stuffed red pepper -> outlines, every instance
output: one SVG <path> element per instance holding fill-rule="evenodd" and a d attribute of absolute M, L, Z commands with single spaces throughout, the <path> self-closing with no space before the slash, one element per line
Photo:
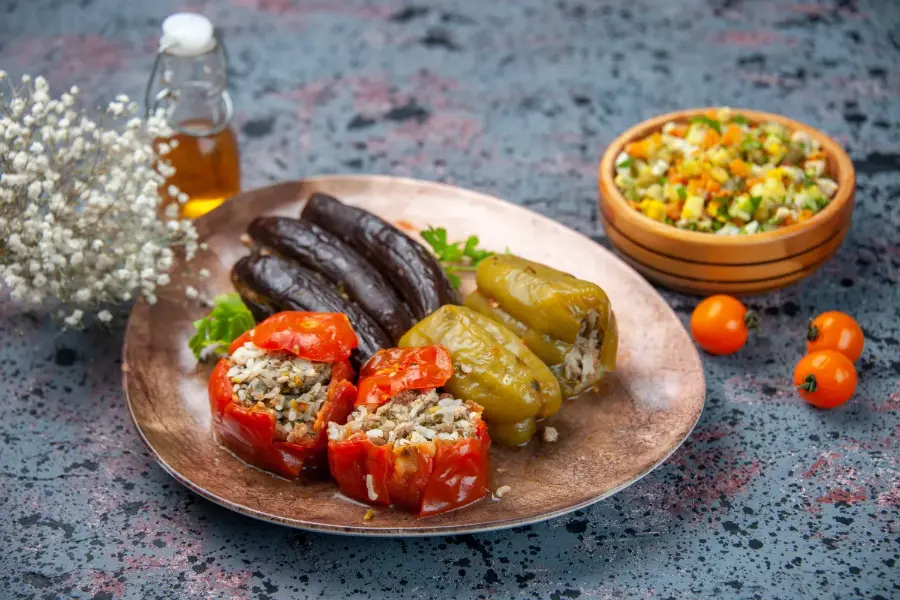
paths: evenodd
<path fill-rule="evenodd" d="M 328 423 L 328 453 L 329 467 L 343 494 L 360 501 L 383 505 L 397 505 L 414 511 L 421 517 L 449 511 L 472 503 L 486 495 L 489 488 L 488 462 L 490 441 L 479 405 L 436 391 L 454 372 L 449 352 L 442 346 L 381 350 L 362 367 L 360 385 L 364 393 L 345 424 Z"/>
<path fill-rule="evenodd" d="M 351 382 L 353 371 L 348 360 L 358 341 L 346 315 L 334 313 L 282 312 L 268 318 L 235 340 L 230 346 L 229 356 L 220 360 L 210 378 L 209 394 L 214 426 L 222 443 L 245 461 L 288 478 L 298 477 L 305 469 L 325 466 L 328 422 L 343 423 L 352 410 L 357 390 Z"/>

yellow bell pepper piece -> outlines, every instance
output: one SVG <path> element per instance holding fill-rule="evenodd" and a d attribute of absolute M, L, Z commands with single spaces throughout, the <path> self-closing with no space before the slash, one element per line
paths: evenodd
<path fill-rule="evenodd" d="M 692 195 L 687 197 L 681 213 L 681 218 L 687 220 L 696 220 L 700 218 L 703 212 L 704 201 L 702 197 Z"/>
<path fill-rule="evenodd" d="M 730 160 L 730 155 L 728 151 L 724 148 L 719 148 L 719 149 L 712 151 L 710 155 L 710 160 L 714 165 L 722 167 L 728 164 Z"/>
<path fill-rule="evenodd" d="M 664 222 L 666 217 L 665 206 L 661 201 L 650 198 L 644 198 L 640 204 L 640 211 L 646 216 L 657 221 Z"/>
<path fill-rule="evenodd" d="M 728 172 L 721 167 L 715 167 L 710 170 L 710 175 L 712 178 L 720 183 L 725 183 L 729 178 Z"/>

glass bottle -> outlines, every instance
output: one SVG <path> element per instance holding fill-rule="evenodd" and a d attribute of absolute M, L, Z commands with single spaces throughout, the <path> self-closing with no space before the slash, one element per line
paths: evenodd
<path fill-rule="evenodd" d="M 154 140 L 156 144 L 166 143 L 171 149 L 165 156 L 175 169 L 175 174 L 167 180 L 162 190 L 164 208 L 179 199 L 168 194 L 173 185 L 189 197 L 181 205 L 180 213 L 183 218 L 196 218 L 213 209 L 240 191 L 239 149 L 231 125 L 233 106 L 227 90 L 227 64 L 225 50 L 210 21 L 202 15 L 191 13 L 175 13 L 164 21 L 160 47 L 147 88 L 145 101 L 149 111 L 163 108 L 174 135 L 170 138 Z M 160 92 L 150 98 L 158 71 Z"/>

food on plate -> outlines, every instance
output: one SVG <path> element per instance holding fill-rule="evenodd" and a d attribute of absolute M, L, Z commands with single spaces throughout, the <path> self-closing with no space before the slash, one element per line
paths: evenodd
<path fill-rule="evenodd" d="M 256 243 L 271 249 L 286 258 L 295 260 L 303 266 L 318 272 L 344 292 L 364 310 L 396 341 L 413 325 L 414 321 L 408 309 L 388 282 L 386 278 L 353 249 L 335 236 L 314 223 L 283 217 L 260 217 L 250 223 L 246 232 Z"/>
<path fill-rule="evenodd" d="M 394 348 L 379 351 L 367 361 L 360 372 L 360 386 L 356 405 L 366 405 L 372 410 L 385 403 L 402 390 L 419 390 L 438 387 L 444 384 L 453 374 L 453 367 L 450 354 L 445 348 L 436 345 L 418 348 Z"/>
<path fill-rule="evenodd" d="M 835 350 L 842 353 L 853 362 L 859 359 L 863 350 L 864 342 L 864 336 L 862 330 L 856 321 L 847 314 L 837 311 L 828 311 L 810 320 L 807 338 L 807 352 L 810 353 L 825 349 Z"/>
<path fill-rule="evenodd" d="M 255 253 L 240 259 L 232 268 L 232 283 L 245 301 L 252 306 L 266 305 L 275 310 L 295 310 L 342 313 L 348 316 L 359 339 L 359 353 L 363 361 L 381 348 L 393 346 L 390 338 L 371 317 L 356 304 L 340 296 L 331 284 L 320 275 L 301 266 L 293 261 L 277 256 Z"/>
<path fill-rule="evenodd" d="M 560 409 L 561 395 L 559 384 L 552 372 L 514 333 L 502 325 L 466 307 L 449 305 L 442 307 L 415 325 L 398 343 L 401 348 L 440 345 L 450 351 L 455 371 L 443 387 L 455 397 L 474 402 L 484 408 L 484 417 L 489 426 L 492 440 L 505 445 L 518 445 L 528 442 L 536 430 L 536 421 L 555 414 Z"/>
<path fill-rule="evenodd" d="M 807 355 L 800 360 L 795 369 L 793 378 L 795 386 L 801 397 L 809 403 L 819 408 L 828 409 L 844 404 L 853 396 L 857 383 L 857 374 L 854 366 L 850 359 L 840 352 L 833 350 L 821 350 Z"/>
<path fill-rule="evenodd" d="M 416 319 L 421 319 L 443 305 L 458 302 L 457 295 L 437 259 L 429 253 L 427 249 L 387 222 L 364 210 L 344 204 L 329 195 L 315 193 L 308 201 L 302 212 L 302 218 L 318 225 L 350 245 L 395 285 Z"/>
<path fill-rule="evenodd" d="M 617 157 L 615 183 L 632 207 L 652 219 L 684 229 L 728 235 L 758 233 L 805 221 L 828 205 L 837 192 L 838 183 L 826 174 L 828 160 L 819 142 L 803 131 L 793 131 L 778 123 L 751 124 L 746 118 L 728 108 L 723 108 L 692 119 L 687 123 L 668 122 L 660 130 L 627 145 L 624 152 Z"/>
<path fill-rule="evenodd" d="M 464 272 L 474 272 L 480 262 L 495 253 L 477 247 L 480 241 L 478 237 L 473 235 L 468 237 L 465 242 L 448 242 L 446 229 L 442 227 L 431 227 L 420 232 L 421 237 L 428 243 L 444 270 L 452 285 L 456 288 L 460 286 L 461 280 L 457 273 Z"/>
<path fill-rule="evenodd" d="M 255 323 L 253 315 L 241 301 L 239 294 L 235 293 L 217 295 L 213 301 L 213 307 L 211 311 L 206 317 L 194 322 L 196 333 L 189 340 L 188 344 L 195 356 L 199 360 L 226 353 L 231 342 L 246 331 L 252 328 Z"/>
<path fill-rule="evenodd" d="M 605 292 L 598 286 L 547 266 L 512 255 L 493 255 L 481 262 L 476 273 L 477 291 L 465 299 L 466 306 L 505 325 L 524 341 L 525 345 L 554 371 L 566 396 L 573 396 L 595 386 L 606 372 L 614 369 L 618 342 L 618 333 L 615 317 Z"/>
<path fill-rule="evenodd" d="M 330 313 L 284 312 L 274 315 L 243 334 L 231 343 L 228 356 L 220 359 L 210 378 L 208 392 L 215 431 L 223 444 L 248 463 L 289 478 L 299 477 L 303 471 L 325 467 L 328 422 L 343 423 L 352 410 L 357 390 L 351 382 L 353 374 L 348 358 L 359 343 L 346 315 Z"/>
<path fill-rule="evenodd" d="M 690 324 L 691 334 L 698 345 L 708 353 L 716 355 L 727 355 L 735 353 L 744 346 L 748 338 L 748 329 L 759 330 L 759 319 L 753 311 L 749 311 L 740 301 L 733 297 L 725 295 L 715 295 L 705 299 L 696 306 L 692 314 Z"/>
<path fill-rule="evenodd" d="M 328 457 L 330 470 L 344 496 L 370 503 L 401 506 L 414 511 L 421 517 L 442 513 L 470 504 L 485 496 L 489 489 L 489 458 L 490 440 L 478 405 L 438 391 L 433 387 L 404 389 L 400 386 L 391 390 L 392 396 L 382 405 L 358 405 L 344 424 L 330 423 L 328 427 Z M 418 373 L 405 377 L 403 370 L 420 367 L 422 362 L 404 361 L 391 349 L 377 354 L 363 367 L 362 373 L 378 373 L 385 364 L 393 364 L 399 381 L 420 381 Z M 441 367 L 442 375 L 432 379 L 440 386 L 452 372 Z M 424 349 L 432 357 L 444 357 L 440 348 Z M 360 386 L 367 387 L 367 377 L 361 376 Z M 418 357 L 423 362 L 429 360 L 424 353 Z"/>

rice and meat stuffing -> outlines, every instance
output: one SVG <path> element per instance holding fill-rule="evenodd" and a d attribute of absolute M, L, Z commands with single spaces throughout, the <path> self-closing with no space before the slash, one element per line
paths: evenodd
<path fill-rule="evenodd" d="M 437 440 L 454 441 L 477 437 L 477 423 L 481 420 L 480 409 L 476 410 L 472 405 L 445 393 L 440 394 L 435 389 L 424 391 L 405 390 L 392 397 L 389 402 L 372 411 L 365 406 L 358 406 L 350 416 L 345 426 L 329 422 L 328 440 L 341 441 L 363 432 L 374 445 L 392 444 L 395 449 L 411 444 L 420 444 Z"/>
<path fill-rule="evenodd" d="M 245 408 L 268 412 L 276 419 L 275 436 L 277 441 L 297 442 L 307 436 L 316 437 L 313 425 L 326 400 L 332 367 L 329 363 L 312 362 L 285 351 L 264 351 L 251 342 L 247 342 L 230 356 L 233 363 L 227 374 L 233 386 L 233 401 Z"/>

